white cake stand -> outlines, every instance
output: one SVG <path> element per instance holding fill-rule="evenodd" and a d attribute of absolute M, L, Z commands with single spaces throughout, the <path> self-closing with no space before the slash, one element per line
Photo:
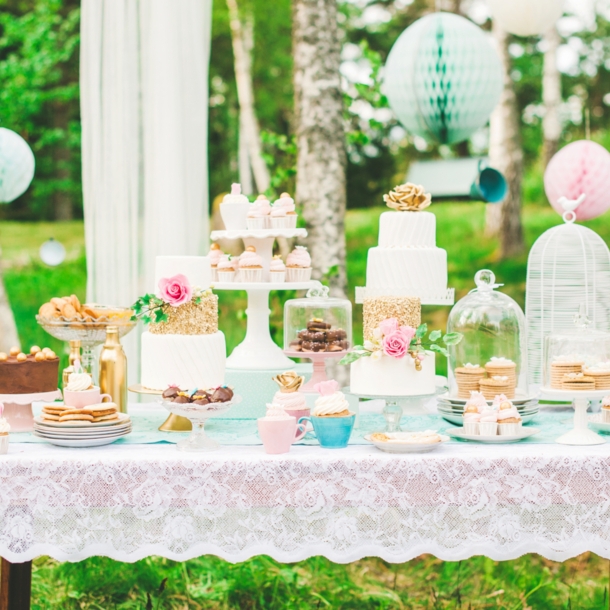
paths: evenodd
<path fill-rule="evenodd" d="M 590 400 L 599 400 L 608 394 L 607 390 L 578 391 L 560 390 L 547 387 L 542 387 L 540 395 L 542 399 L 567 402 L 571 400 L 575 411 L 574 418 L 574 428 L 557 439 L 557 443 L 569 445 L 591 445 L 604 444 L 606 440 L 588 428 L 587 409 Z"/>
<path fill-rule="evenodd" d="M 412 403 L 413 406 L 420 406 L 421 402 L 432 399 L 437 393 L 426 395 L 398 396 L 360 394 L 347 390 L 348 393 L 363 399 L 380 399 L 384 400 L 386 404 L 382 412 L 386 421 L 386 427 L 385 432 L 398 432 L 402 431 L 400 424 L 401 419 L 403 415 L 403 407 L 401 403 Z"/>
<path fill-rule="evenodd" d="M 254 246 L 263 260 L 263 281 L 259 283 L 232 282 L 226 283 L 214 282 L 213 290 L 243 290 L 247 292 L 248 302 L 246 311 L 247 317 L 247 331 L 243 342 L 236 347 L 227 359 L 227 367 L 233 369 L 257 370 L 289 368 L 295 363 L 285 356 L 281 348 L 274 343 L 271 337 L 269 320 L 270 316 L 269 295 L 272 290 L 307 290 L 320 285 L 318 281 L 273 283 L 269 281 L 269 266 L 272 258 L 273 244 L 278 237 L 289 238 L 304 237 L 308 234 L 305 229 L 262 229 L 260 230 L 245 230 L 213 231 L 210 238 L 214 241 L 224 239 L 242 239 L 246 246 Z"/>

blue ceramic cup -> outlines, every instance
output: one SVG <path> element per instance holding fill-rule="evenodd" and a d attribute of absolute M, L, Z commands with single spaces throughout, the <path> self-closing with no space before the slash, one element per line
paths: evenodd
<path fill-rule="evenodd" d="M 303 417 L 299 419 L 299 424 L 306 422 L 311 422 L 315 433 L 321 447 L 335 449 L 343 448 L 347 447 L 349 439 L 355 423 L 355 414 L 345 417 L 319 417 L 315 416 L 307 417 Z"/>

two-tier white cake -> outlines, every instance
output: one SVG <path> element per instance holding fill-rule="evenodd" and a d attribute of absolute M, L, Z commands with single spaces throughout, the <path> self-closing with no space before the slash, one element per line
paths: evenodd
<path fill-rule="evenodd" d="M 160 256 L 156 258 L 155 275 L 155 290 L 159 289 L 160 280 L 181 274 L 186 277 L 190 285 L 200 296 L 176 307 L 168 304 L 162 307 L 168 318 L 167 322 L 151 323 L 148 330 L 142 334 L 141 363 L 141 382 L 144 387 L 155 390 L 164 390 L 170 385 L 176 385 L 183 389 L 208 388 L 223 385 L 225 380 L 226 347 L 224 334 L 218 330 L 218 297 L 208 290 L 211 283 L 211 267 L 208 257 Z"/>

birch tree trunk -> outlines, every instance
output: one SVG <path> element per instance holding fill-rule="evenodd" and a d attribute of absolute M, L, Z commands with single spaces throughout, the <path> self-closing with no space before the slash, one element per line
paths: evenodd
<path fill-rule="evenodd" d="M 313 278 L 319 279 L 335 266 L 338 272 L 330 277 L 331 295 L 345 297 L 347 289 L 344 220 L 346 208 L 346 157 L 343 115 L 343 100 L 340 77 L 340 44 L 337 20 L 337 0 L 293 0 L 293 42 L 296 140 L 297 148 L 296 200 L 301 205 L 308 232 L 307 244 L 312 258 Z"/>
<path fill-rule="evenodd" d="M 240 109 L 240 129 L 243 133 L 254 178 L 258 192 L 262 193 L 270 187 L 270 177 L 268 169 L 262 156 L 262 146 L 260 136 L 260 130 L 255 111 L 251 67 L 251 51 L 248 47 L 247 32 L 240 18 L 237 0 L 226 0 L 229 12 L 237 90 Z"/>
<path fill-rule="evenodd" d="M 504 76 L 504 87 L 500 101 L 492 114 L 490 122 L 490 145 L 489 149 L 490 165 L 502 172 L 508 183 L 508 192 L 503 202 L 499 204 L 491 204 L 487 205 L 486 235 L 500 234 L 500 256 L 506 258 L 521 253 L 524 247 L 522 225 L 521 221 L 523 158 L 520 137 L 517 101 L 511 76 L 511 62 L 508 50 L 508 36 L 494 19 L 492 31 L 502 61 Z"/>
<path fill-rule="evenodd" d="M 543 40 L 546 46 L 544 54 L 542 89 L 542 99 L 544 107 L 544 115 L 542 124 L 544 141 L 543 147 L 544 168 L 557 151 L 562 128 L 560 117 L 561 93 L 561 76 L 557 66 L 557 51 L 560 44 L 560 37 L 557 29 L 554 25 L 545 35 Z"/>
<path fill-rule="evenodd" d="M 0 351 L 8 353 L 11 347 L 20 345 L 17 329 L 13 313 L 5 290 L 1 272 L 0 270 Z"/>

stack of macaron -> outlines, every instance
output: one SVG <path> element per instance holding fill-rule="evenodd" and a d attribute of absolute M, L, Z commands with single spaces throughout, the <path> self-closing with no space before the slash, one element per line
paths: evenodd
<path fill-rule="evenodd" d="M 57 403 L 48 403 L 42 408 L 41 418 L 46 421 L 70 424 L 76 422 L 85 425 L 89 423 L 108 422 L 119 419 L 119 411 L 116 404 L 111 402 L 96 404 L 81 408 L 76 408 Z"/>

